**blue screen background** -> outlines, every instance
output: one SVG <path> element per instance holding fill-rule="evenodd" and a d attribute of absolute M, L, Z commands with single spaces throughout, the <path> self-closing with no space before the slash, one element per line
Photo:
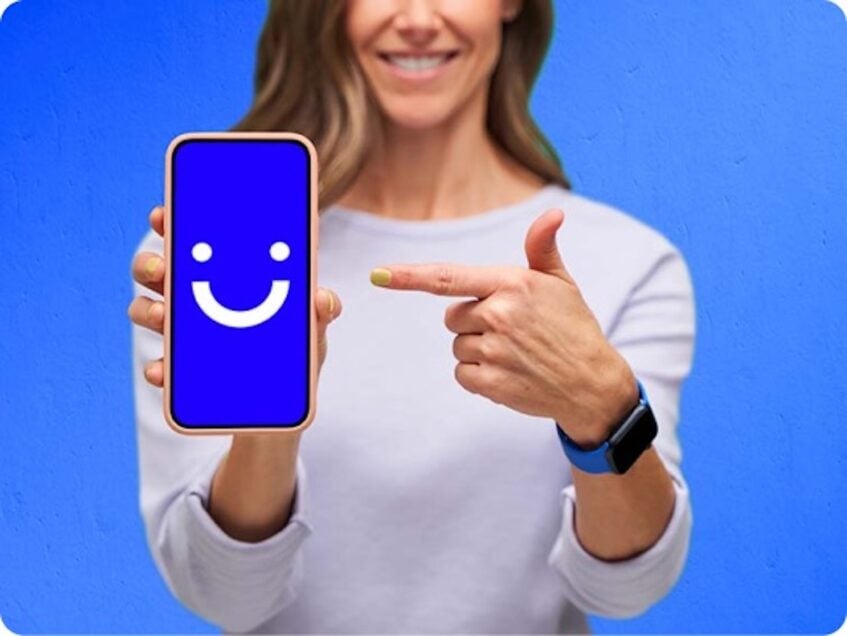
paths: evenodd
<path fill-rule="evenodd" d="M 842 623 L 847 609 L 847 425 L 847 357 L 844 316 L 847 305 L 847 21 L 836 6 L 823 0 L 715 0 L 709 3 L 656 0 L 558 0 L 555 39 L 532 100 L 532 109 L 559 152 L 577 191 L 620 207 L 662 231 L 681 248 L 690 266 L 696 293 L 698 327 L 694 369 L 682 396 L 680 432 L 694 509 L 693 543 L 682 579 L 665 600 L 635 621 L 592 620 L 595 630 L 607 633 L 828 633 Z M 147 228 L 147 213 L 162 200 L 165 150 L 170 139 L 185 130 L 225 130 L 244 114 L 251 100 L 254 52 L 267 5 L 265 0 L 142 2 L 23 0 L 9 8 L 0 24 L 0 374 L 0 614 L 9 627 L 20 633 L 214 632 L 171 597 L 149 559 L 139 515 L 127 306 L 131 299 L 130 258 Z M 269 281 L 256 279 L 256 295 Z"/>
<path fill-rule="evenodd" d="M 309 204 L 309 152 L 295 141 L 280 142 L 188 140 L 177 145 L 173 161 L 173 306 L 172 339 L 173 375 L 172 412 L 181 426 L 280 426 L 300 424 L 308 412 L 310 211 Z M 244 328 L 227 327 L 209 318 L 199 307 L 192 292 L 192 281 L 209 281 L 215 300 L 233 310 L 250 310 L 267 297 L 272 280 L 289 280 L 289 292 L 281 310 L 262 324 Z M 201 241 L 212 247 L 212 258 L 198 263 L 192 256 L 192 246 Z M 289 245 L 290 255 L 280 263 L 271 258 L 270 246 L 279 240 Z"/>

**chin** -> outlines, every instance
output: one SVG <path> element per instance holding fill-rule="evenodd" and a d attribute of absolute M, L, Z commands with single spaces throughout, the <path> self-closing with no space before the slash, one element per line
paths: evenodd
<path fill-rule="evenodd" d="M 417 98 L 413 100 L 401 100 L 397 102 L 383 104 L 381 109 L 385 118 L 397 127 L 418 130 L 434 128 L 445 123 L 452 115 L 453 109 L 443 103 L 439 104 L 431 103 L 425 98 Z"/>

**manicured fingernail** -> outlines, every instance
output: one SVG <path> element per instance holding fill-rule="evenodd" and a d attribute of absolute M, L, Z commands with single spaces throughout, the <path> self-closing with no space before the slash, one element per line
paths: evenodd
<path fill-rule="evenodd" d="M 159 265 L 161 259 L 154 257 L 150 257 L 147 261 L 145 265 L 145 270 L 148 276 L 154 276 L 157 272 Z"/>
<path fill-rule="evenodd" d="M 389 284 L 391 279 L 391 273 L 388 269 L 382 268 L 375 268 L 371 270 L 370 277 L 370 281 L 375 285 L 381 286 L 385 286 Z"/>

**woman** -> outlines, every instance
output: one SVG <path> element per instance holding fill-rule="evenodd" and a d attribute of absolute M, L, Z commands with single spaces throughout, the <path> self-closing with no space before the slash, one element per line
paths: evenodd
<path fill-rule="evenodd" d="M 152 554 L 170 589 L 187 607 L 230 632 L 587 632 L 585 613 L 622 617 L 639 614 L 665 595 L 684 567 L 692 518 L 676 431 L 681 385 L 691 369 L 694 332 L 693 291 L 684 259 L 666 237 L 622 212 L 572 193 L 553 151 L 528 115 L 527 100 L 551 36 L 552 6 L 550 0 L 273 0 L 259 46 L 255 102 L 237 130 L 294 130 L 313 139 L 321 161 L 319 276 L 320 378 L 316 421 L 301 435 L 191 438 L 175 434 L 162 419 L 162 207 L 151 212 L 151 226 L 132 262 L 137 296 L 128 308 L 133 326 L 142 511 Z M 593 474 L 571 465 L 556 434 L 556 427 L 582 450 L 598 448 L 638 402 L 639 382 L 647 392 L 660 432 L 625 474 Z"/>

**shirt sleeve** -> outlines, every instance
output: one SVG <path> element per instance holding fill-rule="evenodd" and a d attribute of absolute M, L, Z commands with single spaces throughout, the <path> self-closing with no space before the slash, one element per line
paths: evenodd
<path fill-rule="evenodd" d="M 643 613 L 667 594 L 679 578 L 687 557 L 693 520 L 688 487 L 681 470 L 681 450 L 677 432 L 682 386 L 692 367 L 695 332 L 695 308 L 692 282 L 684 257 L 668 242 L 664 250 L 643 275 L 609 329 L 608 340 L 625 358 L 643 385 L 657 421 L 658 431 L 654 446 L 672 478 L 675 492 L 675 503 L 669 523 L 656 543 L 644 552 L 630 559 L 618 561 L 606 561 L 593 556 L 582 547 L 577 538 L 574 523 L 576 488 L 572 483 L 562 490 L 563 516 L 561 530 L 549 555 L 548 564 L 557 572 L 569 599 L 582 611 L 609 618 L 629 618 Z"/>
<path fill-rule="evenodd" d="M 248 631 L 272 617 L 293 600 L 302 577 L 302 545 L 312 530 L 307 518 L 308 487 L 305 467 L 298 456 L 295 491 L 290 519 L 278 533 L 258 543 L 241 542 L 224 533 L 207 511 L 211 480 L 230 444 L 231 436 L 185 436 L 173 431 L 163 417 L 163 390 L 149 384 L 142 373 L 145 362 L 162 357 L 163 336 L 133 324 L 132 331 L 134 395 L 139 459 L 140 508 L 145 527 L 147 542 L 157 568 L 173 595 L 199 616 L 227 631 L 239 632 Z M 162 252 L 161 238 L 147 236 L 137 251 Z M 159 300 L 161 296 L 134 282 L 134 292 Z"/>

